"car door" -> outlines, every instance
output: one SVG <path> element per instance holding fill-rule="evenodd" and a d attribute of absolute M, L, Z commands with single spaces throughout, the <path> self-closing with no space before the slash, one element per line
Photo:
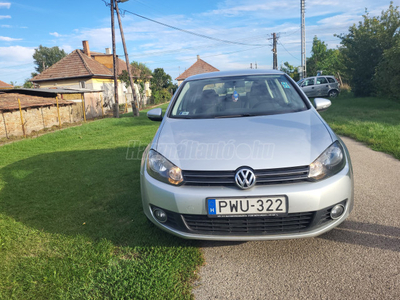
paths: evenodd
<path fill-rule="evenodd" d="M 315 77 L 310 77 L 312 78 L 306 78 L 302 84 L 301 86 L 304 92 L 307 96 L 308 97 L 314 97 L 316 96 L 315 83 Z"/>
<path fill-rule="evenodd" d="M 316 80 L 316 84 L 315 88 L 316 96 L 327 96 L 329 91 L 329 85 L 328 80 L 324 77 L 317 77 Z"/>

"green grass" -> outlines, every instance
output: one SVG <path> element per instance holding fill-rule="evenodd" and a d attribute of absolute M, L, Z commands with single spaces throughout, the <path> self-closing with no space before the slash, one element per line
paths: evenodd
<path fill-rule="evenodd" d="M 337 98 L 332 100 L 332 106 L 326 111 L 321 113 L 322 117 L 326 120 L 334 131 L 338 134 L 350 137 L 365 143 L 373 149 L 379 151 L 391 154 L 398 159 L 400 159 L 400 103 L 389 99 L 372 97 L 364 98 L 355 98 L 349 95 Z"/>
<path fill-rule="evenodd" d="M 191 283 L 202 260 L 201 254 L 195 244 L 167 234 L 149 224 L 142 212 L 139 182 L 140 154 L 146 144 L 150 142 L 160 123 L 149 121 L 143 111 L 138 119 L 125 115 L 119 119 L 104 119 L 38 137 L 0 146 L 0 299 L 191 299 Z"/>

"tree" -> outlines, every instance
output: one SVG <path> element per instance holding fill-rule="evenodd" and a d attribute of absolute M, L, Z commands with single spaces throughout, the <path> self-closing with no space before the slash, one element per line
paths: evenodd
<path fill-rule="evenodd" d="M 291 65 L 287 62 L 285 62 L 283 66 L 282 65 L 280 70 L 284 72 L 290 76 L 293 80 L 297 82 L 300 78 L 300 74 L 298 72 L 298 67 L 295 67 Z"/>
<path fill-rule="evenodd" d="M 344 68 L 342 55 L 340 49 L 328 49 L 328 45 L 324 42 L 317 38 L 317 36 L 314 36 L 312 49 L 311 52 L 312 56 L 307 59 L 307 72 L 309 76 L 316 76 L 318 71 L 323 71 L 323 74 L 336 76 L 338 72 L 342 74 L 344 73 Z"/>
<path fill-rule="evenodd" d="M 65 51 L 64 50 L 60 50 L 58 46 L 57 46 L 50 48 L 40 45 L 35 51 L 33 55 L 34 61 L 35 66 L 36 64 L 35 70 L 40 73 L 41 73 L 46 69 L 54 64 L 63 58 L 67 55 Z"/>
<path fill-rule="evenodd" d="M 400 39 L 397 39 L 397 43 L 391 48 L 384 51 L 383 56 L 381 61 L 376 68 L 376 72 L 374 76 L 373 83 L 375 90 L 379 96 L 388 96 L 393 99 L 400 100 L 400 74 L 399 70 L 400 62 Z"/>
<path fill-rule="evenodd" d="M 133 81 L 136 86 L 138 90 L 139 98 L 139 100 L 141 103 L 145 95 L 145 83 L 149 81 L 152 77 L 152 73 L 150 69 L 143 63 L 132 61 L 130 65 L 131 65 L 132 75 Z M 118 78 L 122 81 L 123 81 L 125 85 L 127 88 L 130 86 L 129 75 L 127 71 L 123 70 L 121 75 Z"/>
<path fill-rule="evenodd" d="M 29 80 L 31 79 L 27 78 L 24 83 L 23 86 L 23 88 L 33 88 L 33 83 Z"/>
<path fill-rule="evenodd" d="M 314 76 L 316 75 L 318 70 L 321 70 L 321 64 L 325 58 L 327 54 L 327 46 L 324 42 L 317 38 L 318 37 L 314 35 L 312 48 L 311 52 L 312 56 L 311 57 L 307 59 L 307 72 L 309 76 Z"/>
<path fill-rule="evenodd" d="M 363 21 L 350 27 L 348 34 L 337 35 L 341 40 L 341 51 L 344 56 L 344 60 L 350 79 L 350 84 L 355 95 L 358 96 L 368 96 L 372 94 L 374 90 L 373 85 L 373 78 L 377 67 L 383 57 L 383 53 L 394 46 L 399 37 L 400 19 L 400 14 L 397 7 L 394 7 L 392 1 L 387 11 L 382 11 L 381 17 L 370 17 L 367 11 L 363 17 Z"/>
<path fill-rule="evenodd" d="M 168 89 L 173 87 L 172 79 L 170 75 L 166 74 L 163 68 L 156 68 L 153 72 L 153 77 L 151 80 L 151 87 L 152 91 L 159 91 L 162 89 Z"/>

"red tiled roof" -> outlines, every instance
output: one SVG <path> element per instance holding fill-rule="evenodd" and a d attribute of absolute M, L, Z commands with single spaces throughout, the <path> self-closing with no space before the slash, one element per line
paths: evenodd
<path fill-rule="evenodd" d="M 184 72 L 179 76 L 175 79 L 178 80 L 183 80 L 191 76 L 204 73 L 220 71 L 214 67 L 206 62 L 199 58 L 198 58 L 196 62 Z"/>
<path fill-rule="evenodd" d="M 0 88 L 12 88 L 14 87 L 10 84 L 8 84 L 0 80 Z"/>
<path fill-rule="evenodd" d="M 77 49 L 56 63 L 52 66 L 41 73 L 34 77 L 31 81 L 35 82 L 59 79 L 64 79 L 82 77 L 91 77 L 98 76 L 105 77 L 113 77 L 113 71 L 109 69 L 104 65 L 83 53 L 83 50 Z M 118 58 L 118 69 L 120 74 L 124 68 L 126 71 L 126 65 L 124 61 Z"/>
<path fill-rule="evenodd" d="M 20 99 L 21 105 L 21 109 L 39 107 L 52 106 L 56 106 L 56 98 L 42 97 L 26 95 L 15 93 L 5 93 L 0 95 L 0 111 L 12 111 L 19 110 L 18 98 Z M 58 103 L 60 106 L 71 105 L 75 103 L 71 101 L 67 101 L 59 99 Z"/>

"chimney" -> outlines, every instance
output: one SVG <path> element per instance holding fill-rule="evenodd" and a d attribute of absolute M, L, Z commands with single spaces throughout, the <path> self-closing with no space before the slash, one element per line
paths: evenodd
<path fill-rule="evenodd" d="M 111 52 L 111 48 L 105 48 L 106 54 L 110 54 L 108 55 L 113 54 Z"/>
<path fill-rule="evenodd" d="M 90 52 L 89 43 L 86 39 L 85 41 L 82 41 L 83 46 L 83 50 L 84 54 L 85 54 L 90 57 L 91 53 Z"/>
<path fill-rule="evenodd" d="M 198 54 L 197 57 L 197 61 L 200 60 L 200 56 Z"/>

